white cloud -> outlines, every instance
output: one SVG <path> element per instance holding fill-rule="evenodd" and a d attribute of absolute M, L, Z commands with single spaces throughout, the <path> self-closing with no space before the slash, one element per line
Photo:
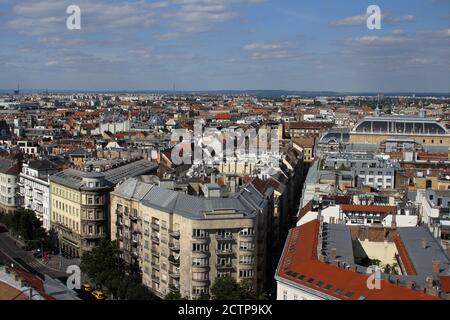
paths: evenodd
<path fill-rule="evenodd" d="M 371 15 L 367 14 L 361 14 L 363 15 L 358 15 L 346 17 L 342 19 L 332 22 L 333 27 L 334 26 L 351 26 L 362 25 L 366 24 L 367 18 Z M 410 22 L 414 22 L 416 19 L 416 17 L 412 15 L 398 16 L 392 16 L 388 14 L 382 14 L 382 23 L 391 23 Z"/>

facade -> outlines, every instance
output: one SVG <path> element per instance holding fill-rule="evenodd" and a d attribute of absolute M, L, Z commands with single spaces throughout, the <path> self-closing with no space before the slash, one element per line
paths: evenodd
<path fill-rule="evenodd" d="M 144 285 L 148 286 L 154 293 L 162 297 L 171 292 L 179 292 L 183 297 L 196 298 L 209 293 L 209 288 L 217 277 L 229 275 L 238 281 L 249 280 L 257 291 L 261 292 L 265 287 L 266 267 L 266 224 L 269 213 L 268 199 L 251 184 L 246 185 L 241 191 L 229 198 L 206 198 L 196 197 L 158 187 L 134 178 L 122 182 L 111 194 L 111 238 L 118 241 L 125 260 L 138 267 L 142 274 Z"/>
<path fill-rule="evenodd" d="M 106 237 L 107 233 L 108 199 L 108 194 L 112 187 L 110 183 L 105 179 L 105 175 L 101 173 L 84 172 L 72 169 L 67 169 L 50 177 L 51 203 L 51 225 L 53 230 L 59 234 L 59 239 L 62 250 L 71 256 L 76 257 L 81 256 L 84 252 L 89 251 L 98 244 L 101 239 Z"/>
<path fill-rule="evenodd" d="M 21 165 L 18 161 L 13 159 L 1 158 L 0 161 L 0 211 L 7 213 L 13 213 L 20 205 L 19 189 L 18 185 L 19 177 L 18 177 L 21 170 Z"/>
<path fill-rule="evenodd" d="M 91 172 L 69 169 L 56 173 L 50 177 L 51 206 L 51 221 L 52 229 L 60 235 L 59 240 L 64 251 L 71 256 L 80 257 L 84 252 L 89 251 L 99 243 L 101 239 L 109 236 L 109 193 L 117 183 L 126 178 L 146 174 L 154 173 L 158 166 L 151 161 L 140 160 L 103 172 Z"/>
<path fill-rule="evenodd" d="M 350 170 L 359 178 L 361 184 L 375 188 L 382 189 L 390 189 L 395 187 L 395 173 L 399 166 L 397 163 L 390 159 L 370 154 L 354 154 L 341 154 L 328 156 L 325 160 L 325 168 Z"/>
<path fill-rule="evenodd" d="M 22 198 L 21 204 L 25 209 L 29 209 L 34 211 L 43 224 L 43 226 L 46 230 L 50 230 L 50 187 L 49 176 L 59 171 L 59 166 L 52 162 L 44 159 L 45 160 L 35 160 L 28 163 L 24 163 L 22 167 L 22 171 L 19 176 L 19 180 L 20 194 Z"/>

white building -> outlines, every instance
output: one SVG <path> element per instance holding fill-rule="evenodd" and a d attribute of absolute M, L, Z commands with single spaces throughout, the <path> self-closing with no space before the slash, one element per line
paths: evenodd
<path fill-rule="evenodd" d="M 355 205 L 347 205 L 331 205 L 322 209 L 321 214 L 325 223 L 340 223 L 348 225 L 363 225 L 367 226 L 375 224 L 381 225 L 384 227 L 391 227 L 393 222 L 395 222 L 397 227 L 412 227 L 417 226 L 418 220 L 418 216 L 414 214 L 414 210 L 407 208 L 402 209 L 396 206 Z M 316 219 L 318 219 L 318 211 L 309 210 L 302 215 L 298 221 L 297 226 L 300 226 Z"/>
<path fill-rule="evenodd" d="M 50 230 L 50 199 L 49 176 L 59 170 L 58 166 L 49 160 L 35 160 L 23 165 L 22 171 L 20 174 L 20 193 L 23 198 L 22 206 L 26 209 L 33 210 L 38 218 L 42 221 L 43 226 L 46 230 Z"/>
<path fill-rule="evenodd" d="M 18 175 L 20 171 L 20 163 L 13 159 L 5 159 L 1 158 L 0 161 L 0 212 L 4 212 L 9 213 L 14 212 L 20 204 L 20 199 L 17 195 L 18 191 Z"/>

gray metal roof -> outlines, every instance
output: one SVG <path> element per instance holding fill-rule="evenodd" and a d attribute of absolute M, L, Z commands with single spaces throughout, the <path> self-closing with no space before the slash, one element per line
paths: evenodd
<path fill-rule="evenodd" d="M 205 198 L 188 195 L 184 193 L 179 192 L 162 188 L 152 184 L 144 182 L 137 178 L 130 178 L 117 185 L 112 194 L 142 202 L 143 205 L 166 212 L 179 214 L 194 219 L 201 219 L 205 218 L 205 214 L 225 211 L 230 212 L 240 213 L 246 216 L 254 216 L 267 205 L 267 201 L 264 196 L 259 193 L 254 186 L 250 184 L 236 194 L 229 198 Z"/>
<path fill-rule="evenodd" d="M 441 262 L 441 275 L 450 275 L 450 265 L 449 258 L 445 253 L 442 248 L 425 226 L 419 227 L 412 227 L 398 228 L 398 232 L 418 275 L 432 275 L 432 260 L 438 260 Z M 427 247 L 425 250 L 422 246 L 422 239 L 427 240 Z"/>
<path fill-rule="evenodd" d="M 156 163 L 145 160 L 140 160 L 125 165 L 102 172 L 90 172 L 71 169 L 64 170 L 55 174 L 50 177 L 50 180 L 57 183 L 73 188 L 81 188 L 86 187 L 83 178 L 105 179 L 108 185 L 116 185 L 121 181 L 129 177 L 134 177 L 152 172 L 153 171 L 157 170 L 158 166 Z"/>
<path fill-rule="evenodd" d="M 326 232 L 326 236 L 322 243 L 323 243 L 323 250 L 328 258 L 331 256 L 331 249 L 336 248 L 337 255 L 336 259 L 340 261 L 344 262 L 348 264 L 355 264 L 353 248 L 351 236 L 350 229 L 347 225 L 339 224 L 324 224 L 324 231 Z"/>

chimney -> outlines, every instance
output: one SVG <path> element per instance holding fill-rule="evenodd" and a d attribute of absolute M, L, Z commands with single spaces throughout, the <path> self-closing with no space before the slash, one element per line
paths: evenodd
<path fill-rule="evenodd" d="M 415 288 L 415 282 L 413 281 L 409 281 L 406 283 L 406 287 L 409 289 L 414 290 Z"/>
<path fill-rule="evenodd" d="M 426 239 L 422 239 L 422 249 L 427 249 L 428 247 L 428 243 Z"/>
<path fill-rule="evenodd" d="M 433 288 L 433 277 L 429 277 L 431 276 L 427 277 L 426 278 L 426 285 L 427 291 Z"/>
<path fill-rule="evenodd" d="M 336 248 L 332 248 L 331 251 L 331 259 L 334 260 L 336 259 L 337 255 L 337 250 Z"/>
<path fill-rule="evenodd" d="M 432 273 L 440 273 L 441 266 L 441 262 L 438 260 L 433 260 L 432 263 Z"/>

